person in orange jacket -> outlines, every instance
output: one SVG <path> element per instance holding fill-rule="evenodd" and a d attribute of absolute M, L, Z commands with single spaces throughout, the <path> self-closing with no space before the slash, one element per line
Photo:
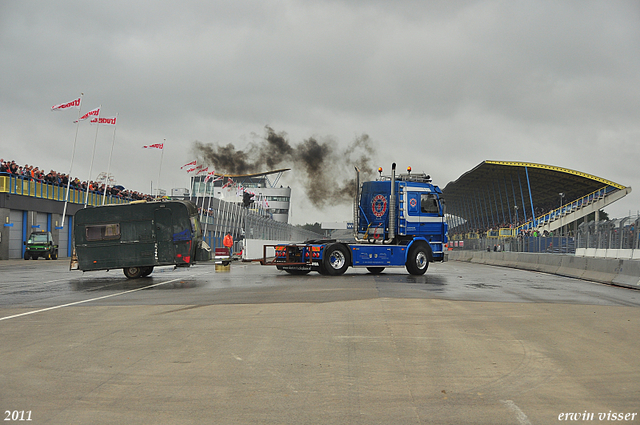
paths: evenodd
<path fill-rule="evenodd" d="M 232 253 L 233 242 L 233 238 L 231 234 L 231 233 L 228 232 L 225 236 L 223 240 L 223 245 L 227 248 L 229 252 L 229 256 L 231 257 Z"/>

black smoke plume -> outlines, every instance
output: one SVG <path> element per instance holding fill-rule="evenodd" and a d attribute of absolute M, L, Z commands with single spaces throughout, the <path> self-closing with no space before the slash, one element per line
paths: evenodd
<path fill-rule="evenodd" d="M 193 149 L 199 160 L 222 174 L 248 174 L 264 172 L 279 168 L 292 168 L 291 175 L 286 176 L 289 180 L 294 179 L 303 184 L 306 195 L 314 206 L 319 208 L 353 202 L 355 165 L 361 170 L 361 179 L 371 179 L 375 174 L 371 163 L 376 154 L 369 136 L 365 134 L 359 136 L 346 148 L 341 149 L 333 139 L 311 137 L 296 144 L 290 144 L 286 132 L 277 132 L 267 125 L 264 136 L 260 137 L 258 142 L 251 142 L 245 150 L 237 150 L 232 143 L 222 146 L 215 144 L 206 144 L 198 141 L 194 142 Z"/>

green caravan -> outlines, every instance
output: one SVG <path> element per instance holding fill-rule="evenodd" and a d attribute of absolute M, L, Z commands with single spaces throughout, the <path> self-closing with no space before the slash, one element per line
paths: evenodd
<path fill-rule="evenodd" d="M 178 267 L 189 267 L 197 261 L 207 261 L 211 259 L 211 250 L 202 237 L 202 232 L 196 205 L 189 201 L 175 200 L 159 200 L 157 201 L 135 201 L 129 204 L 99 206 L 80 210 L 74 215 L 73 233 L 74 252 L 71 261 L 71 269 L 85 271 L 123 269 L 125 275 L 129 278 L 145 277 L 152 273 L 154 266 L 174 265 Z"/>

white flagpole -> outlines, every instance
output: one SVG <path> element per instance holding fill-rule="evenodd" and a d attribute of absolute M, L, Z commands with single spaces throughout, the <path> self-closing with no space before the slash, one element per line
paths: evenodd
<path fill-rule="evenodd" d="M 228 212 L 227 203 L 227 202 L 225 200 L 223 207 L 223 221 L 222 223 L 220 236 L 222 236 L 224 233 L 226 236 L 227 221 L 228 223 L 227 217 L 228 219 L 228 215 L 227 210 Z"/>
<path fill-rule="evenodd" d="M 114 129 L 113 136 L 112 145 L 109 158 L 106 178 L 104 191 L 103 196 L 102 205 L 105 205 L 106 195 L 108 187 L 108 184 L 110 176 L 110 169 L 113 151 L 115 142 L 118 117 L 118 113 L 116 113 L 116 125 L 114 125 Z M 99 118 L 98 120 L 98 126 L 99 124 Z"/>
<path fill-rule="evenodd" d="M 221 217 L 221 213 L 220 211 L 222 206 L 222 202 L 221 198 L 218 198 L 218 205 L 216 211 L 216 215 L 214 231 L 214 242 L 219 232 L 219 228 Z"/>
<path fill-rule="evenodd" d="M 204 205 L 204 197 L 203 195 L 202 206 L 200 212 L 200 221 L 202 224 L 203 219 Z M 201 185 L 199 185 L 199 188 L 198 195 L 196 195 L 196 207 L 198 204 L 198 200 L 199 194 L 201 190 Z M 194 177 L 194 189 L 195 187 L 196 180 L 195 177 L 197 177 L 197 173 Z"/>
<path fill-rule="evenodd" d="M 85 194 L 84 207 L 85 208 L 87 207 L 89 192 L 89 188 L 91 185 L 91 179 L 92 169 L 94 161 L 95 153 L 97 142 L 97 138 L 99 126 L 99 121 L 101 108 L 100 104 L 98 111 L 97 119 L 98 121 L 96 128 L 96 130 L 93 149 L 91 162 L 90 164 L 89 177 L 87 181 L 87 189 Z M 91 116 L 87 119 L 91 120 Z"/>
<path fill-rule="evenodd" d="M 81 93 L 80 100 L 80 105 L 78 109 L 78 116 L 75 136 L 72 151 L 71 162 L 69 171 L 68 176 L 67 191 L 66 189 L 65 201 L 63 209 L 62 220 L 62 227 L 63 229 L 66 219 L 66 213 L 69 196 L 70 189 L 71 176 L 77 141 L 77 138 L 80 120 L 81 114 L 82 103 L 83 93 Z"/>
<path fill-rule="evenodd" d="M 207 209 L 207 220 L 205 223 L 205 227 L 204 232 L 206 236 L 206 234 L 208 225 L 210 208 L 211 202 L 211 194 L 209 194 L 209 199 Z M 203 207 L 204 205 L 204 197 L 203 199 Z M 206 189 L 206 182 L 205 184 L 205 191 Z"/>
<path fill-rule="evenodd" d="M 166 139 L 163 139 L 163 145 L 161 151 L 161 155 L 159 171 L 159 176 L 157 182 L 157 196 L 155 197 L 159 198 L 160 196 L 160 180 L 162 163 L 164 151 L 164 144 L 166 143 Z"/>
<path fill-rule="evenodd" d="M 204 208 L 206 200 L 207 191 L 207 187 L 206 176 L 205 174 L 205 180 L 203 180 L 204 186 L 204 192 L 202 200 L 202 207 L 201 212 L 202 210 L 201 220 L 201 224 L 203 220 L 202 216 L 203 217 L 207 217 L 209 212 L 208 207 L 207 208 L 207 213 L 206 215 L 204 214 L 205 208 Z M 208 219 L 205 221 L 204 230 L 204 231 L 206 235 L 206 231 Z"/>
<path fill-rule="evenodd" d="M 234 220 L 233 221 L 233 227 L 237 229 L 241 228 L 240 227 L 240 218 L 242 215 L 242 203 L 237 203 L 236 201 L 236 206 L 235 208 L 236 212 L 236 216 Z M 238 236 L 242 233 L 238 231 Z"/>

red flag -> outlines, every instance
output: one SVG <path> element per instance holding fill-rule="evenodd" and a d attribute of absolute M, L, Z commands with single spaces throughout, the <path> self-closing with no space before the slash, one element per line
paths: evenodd
<path fill-rule="evenodd" d="M 215 171 L 216 170 L 209 172 L 205 178 L 204 182 L 207 183 L 213 176 L 214 178 Z M 214 182 L 216 181 L 215 179 Z"/>
<path fill-rule="evenodd" d="M 221 187 L 224 188 L 225 188 L 233 185 L 234 183 L 232 179 L 230 178 L 228 178 L 228 180 L 226 184 Z"/>
<path fill-rule="evenodd" d="M 197 162 L 195 159 L 194 161 L 192 161 L 182 166 L 181 169 L 185 169 L 183 168 L 193 165 L 194 167 L 197 163 Z M 187 172 L 189 172 L 188 170 Z"/>
<path fill-rule="evenodd" d="M 110 117 L 106 118 L 100 117 L 98 118 L 93 118 L 90 120 L 90 124 L 108 125 L 112 125 L 115 126 L 116 124 L 116 117 Z"/>
<path fill-rule="evenodd" d="M 98 107 L 86 113 L 79 118 L 80 119 L 73 122 L 76 123 L 79 121 L 85 120 L 91 117 L 98 117 L 100 112 L 100 107 Z"/>
<path fill-rule="evenodd" d="M 161 144 L 155 144 L 143 146 L 143 148 L 152 148 L 163 149 L 163 143 L 159 143 Z"/>
<path fill-rule="evenodd" d="M 204 172 L 208 171 L 208 167 L 204 168 L 198 171 L 196 174 L 197 175 Z"/>
<path fill-rule="evenodd" d="M 52 106 L 51 109 L 53 111 L 58 111 L 70 109 L 79 109 L 81 104 L 81 98 L 77 98 L 69 102 Z"/>

